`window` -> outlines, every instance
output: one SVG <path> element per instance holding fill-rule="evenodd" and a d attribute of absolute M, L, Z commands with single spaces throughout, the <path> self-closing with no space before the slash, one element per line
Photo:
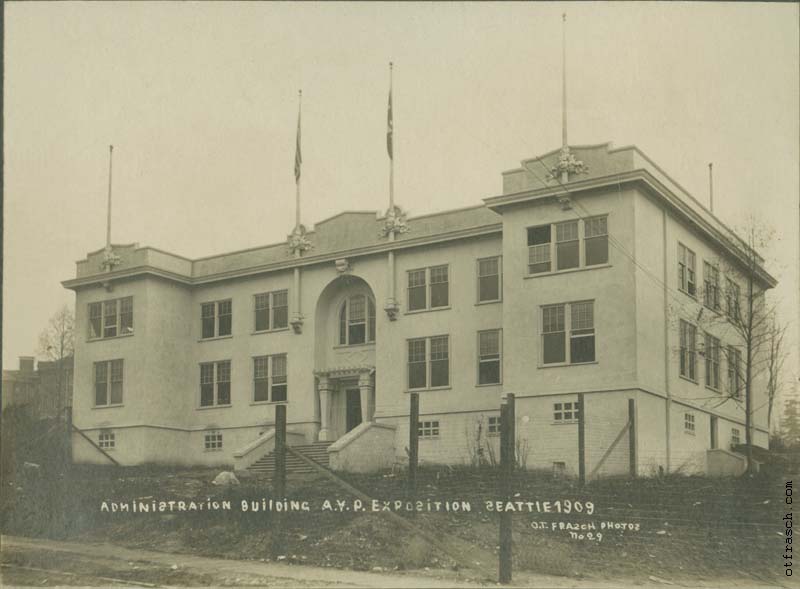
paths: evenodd
<path fill-rule="evenodd" d="M 719 291 L 720 287 L 719 280 L 719 269 L 708 262 L 704 262 L 704 302 L 705 306 L 716 311 L 720 309 L 720 300 Z"/>
<path fill-rule="evenodd" d="M 205 407 L 217 405 L 231 405 L 231 361 L 225 361 L 202 363 L 200 365 L 200 403 L 201 407 Z"/>
<path fill-rule="evenodd" d="M 545 225 L 543 226 L 528 228 L 529 267 L 528 268 L 529 274 L 533 274 L 551 271 L 551 225 Z"/>
<path fill-rule="evenodd" d="M 695 362 L 696 358 L 695 354 L 696 350 L 696 327 L 684 320 L 680 320 L 680 332 L 679 336 L 680 342 L 680 357 L 679 361 L 680 367 L 680 375 L 696 382 L 696 369 Z"/>
<path fill-rule="evenodd" d="M 717 391 L 720 387 L 720 343 L 719 339 L 706 333 L 705 338 L 705 385 Z"/>
<path fill-rule="evenodd" d="M 498 416 L 490 416 L 488 419 L 488 424 L 487 435 L 499 435 L 501 430 L 500 417 Z"/>
<path fill-rule="evenodd" d="M 440 308 L 449 306 L 449 267 L 445 265 L 408 271 L 408 311 Z"/>
<path fill-rule="evenodd" d="M 730 278 L 726 278 L 726 315 L 733 320 L 740 320 L 740 288 L 738 284 Z"/>
<path fill-rule="evenodd" d="M 439 437 L 439 421 L 437 420 L 435 421 L 422 421 L 418 422 L 418 436 L 422 438 Z"/>
<path fill-rule="evenodd" d="M 484 302 L 499 301 L 501 298 L 501 257 L 493 257 L 478 260 L 478 302 Z"/>
<path fill-rule="evenodd" d="M 735 446 L 740 444 L 741 442 L 741 434 L 739 429 L 737 428 L 732 428 L 731 431 L 731 446 Z"/>
<path fill-rule="evenodd" d="M 601 264 L 606 264 L 608 261 L 608 243 L 607 216 L 603 216 L 584 220 L 584 249 L 585 265 L 589 266 Z"/>
<path fill-rule="evenodd" d="M 553 271 L 552 260 L 555 259 L 555 271 L 583 267 L 608 264 L 608 216 L 601 216 L 527 228 L 527 239 L 529 251 L 528 274 L 535 274 Z"/>
<path fill-rule="evenodd" d="M 254 402 L 282 402 L 287 400 L 287 358 L 285 354 L 280 355 L 253 357 Z"/>
<path fill-rule="evenodd" d="M 578 220 L 555 224 L 556 232 L 556 266 L 557 270 L 575 268 L 579 266 L 579 245 Z"/>
<path fill-rule="evenodd" d="M 442 387 L 449 385 L 449 336 L 438 336 L 434 337 L 408 340 L 408 389 L 416 389 Z"/>
<path fill-rule="evenodd" d="M 694 252 L 682 244 L 678 243 L 678 269 L 679 289 L 693 297 L 696 296 L 695 256 Z"/>
<path fill-rule="evenodd" d="M 217 337 L 228 336 L 232 334 L 232 301 L 230 299 L 222 301 L 203 303 L 201 307 L 202 333 L 202 339 Z"/>
<path fill-rule="evenodd" d="M 685 420 L 684 424 L 685 428 L 685 433 L 689 433 L 694 434 L 695 432 L 695 417 L 693 413 L 685 413 Z"/>
<path fill-rule="evenodd" d="M 499 384 L 501 381 L 501 330 L 478 331 L 478 385 L 493 384 Z"/>
<path fill-rule="evenodd" d="M 728 346 L 727 358 L 728 372 L 728 389 L 730 396 L 737 399 L 741 398 L 741 386 L 742 382 L 741 373 L 741 351 L 734 346 Z"/>
<path fill-rule="evenodd" d="M 115 449 L 115 436 L 114 432 L 106 431 L 100 431 L 98 439 L 98 446 L 102 449 Z"/>
<path fill-rule="evenodd" d="M 204 449 L 207 451 L 218 451 L 222 450 L 223 446 L 223 437 L 221 432 L 217 431 L 206 432 L 204 438 Z"/>
<path fill-rule="evenodd" d="M 577 423 L 579 419 L 580 406 L 579 402 L 563 402 L 563 403 L 554 403 L 554 421 L 557 423 Z"/>
<path fill-rule="evenodd" d="M 111 338 L 120 335 L 128 335 L 133 333 L 133 301 L 131 296 L 120 299 L 116 299 L 89 304 L 89 339 Z"/>
<path fill-rule="evenodd" d="M 94 369 L 95 406 L 114 406 L 122 404 L 123 394 L 123 359 L 117 359 L 108 361 L 94 362 Z"/>
<path fill-rule="evenodd" d="M 255 294 L 255 303 L 254 331 L 258 332 L 263 331 L 282 329 L 288 327 L 288 290 L 279 291 Z"/>
<path fill-rule="evenodd" d="M 373 299 L 364 295 L 354 295 L 347 298 L 342 304 L 339 315 L 339 345 L 356 345 L 375 341 L 375 323 L 376 319 L 375 305 Z"/>
<path fill-rule="evenodd" d="M 552 305 L 542 307 L 542 364 L 575 364 L 595 362 L 595 338 L 593 301 L 586 301 L 566 304 Z M 569 346 L 567 346 L 567 334 L 569 334 Z"/>

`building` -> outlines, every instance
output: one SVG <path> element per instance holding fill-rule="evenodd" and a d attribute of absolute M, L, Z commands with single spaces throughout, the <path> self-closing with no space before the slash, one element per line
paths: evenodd
<path fill-rule="evenodd" d="M 65 408 L 71 404 L 73 376 L 73 357 L 67 357 L 60 361 L 39 361 L 37 366 L 34 357 L 24 356 L 19 358 L 19 370 L 3 370 L 2 387 L 2 402 L 3 410 L 7 407 L 26 407 L 32 417 L 39 419 L 63 417 Z"/>
<path fill-rule="evenodd" d="M 149 247 L 118 245 L 88 254 L 64 286 L 76 292 L 76 328 L 74 424 L 122 464 L 149 462 L 248 466 L 270 449 L 275 404 L 286 403 L 291 444 L 327 442 L 332 468 L 366 470 L 388 466 L 406 456 L 410 391 L 420 393 L 420 458 L 426 462 L 464 463 L 475 459 L 477 445 L 492 453 L 503 392 L 514 392 L 521 457 L 528 467 L 577 471 L 577 413 L 584 411 L 587 473 L 600 477 L 629 471 L 628 404 L 632 398 L 636 412 L 635 459 L 639 474 L 667 471 L 705 472 L 710 449 L 725 449 L 744 440 L 745 419 L 738 373 L 740 343 L 725 326 L 725 311 L 736 312 L 744 245 L 729 229 L 637 148 L 600 145 L 566 147 L 526 161 L 503 175 L 503 192 L 474 207 L 406 219 L 399 207 L 392 206 L 384 217 L 372 212 L 346 212 L 316 223 L 312 231 L 296 230 L 286 242 L 193 260 Z M 753 443 L 767 447 L 766 407 L 755 397 Z M 78 434 L 73 443 L 75 461 L 104 462 L 104 457 Z M 760 291 L 773 287 L 776 281 L 759 266 L 755 284 Z M 722 320 L 711 328 L 700 321 L 701 310 Z"/>

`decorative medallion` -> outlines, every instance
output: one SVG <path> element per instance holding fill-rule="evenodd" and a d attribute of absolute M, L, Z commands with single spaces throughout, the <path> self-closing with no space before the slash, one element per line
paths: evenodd
<path fill-rule="evenodd" d="M 299 253 L 301 255 L 305 252 L 313 248 L 313 245 L 306 235 L 306 229 L 304 225 L 301 224 L 296 226 L 292 233 L 287 238 L 287 243 L 290 254 L 295 254 Z"/>
<path fill-rule="evenodd" d="M 560 180 L 563 174 L 583 174 L 588 173 L 588 166 L 581 161 L 576 159 L 574 155 L 570 151 L 569 147 L 565 145 L 561 150 L 557 164 L 551 168 L 547 176 L 547 180 Z"/>
<path fill-rule="evenodd" d="M 105 247 L 103 255 L 103 259 L 101 263 L 101 269 L 108 272 L 112 271 L 115 266 L 121 264 L 121 257 L 114 253 L 112 246 L 110 244 Z"/>
<path fill-rule="evenodd" d="M 294 314 L 290 321 L 290 324 L 295 334 L 302 334 L 302 328 L 304 320 L 303 315 L 299 314 Z"/>
<path fill-rule="evenodd" d="M 383 310 L 387 313 L 388 318 L 392 321 L 396 321 L 400 309 L 399 305 L 396 300 L 392 298 L 387 300 Z"/>
<path fill-rule="evenodd" d="M 406 213 L 398 206 L 394 205 L 387 210 L 385 217 L 385 221 L 380 233 L 381 237 L 386 237 L 392 234 L 397 234 L 409 232 L 409 228 L 406 217 Z"/>

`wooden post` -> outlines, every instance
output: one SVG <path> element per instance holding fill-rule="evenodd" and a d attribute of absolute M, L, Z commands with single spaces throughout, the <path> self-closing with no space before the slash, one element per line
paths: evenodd
<path fill-rule="evenodd" d="M 636 435 L 636 425 L 635 399 L 628 399 L 629 443 L 629 472 L 631 477 L 637 477 L 637 450 L 636 446 L 637 442 Z"/>
<path fill-rule="evenodd" d="M 585 485 L 586 479 L 586 467 L 585 444 L 585 415 L 584 394 L 579 392 L 578 397 L 578 443 L 579 465 L 579 482 L 581 486 Z"/>
<path fill-rule="evenodd" d="M 418 460 L 418 449 L 419 397 L 419 393 L 410 393 L 410 400 L 409 431 L 409 459 L 408 482 L 408 492 L 411 500 L 415 500 L 416 496 L 416 492 Z"/>
<path fill-rule="evenodd" d="M 510 393 L 504 396 L 501 406 L 500 475 L 498 488 L 500 499 L 504 502 L 510 501 L 513 493 L 513 479 L 515 463 L 515 407 L 514 395 Z M 498 581 L 502 584 L 509 584 L 512 579 L 513 558 L 512 553 L 513 546 L 512 535 L 512 512 L 504 510 L 500 513 L 499 542 L 500 547 L 498 569 Z"/>
<path fill-rule="evenodd" d="M 273 482 L 273 495 L 276 500 L 284 500 L 286 493 L 286 405 L 275 405 L 275 433 L 274 452 L 275 456 Z M 286 532 L 284 524 L 284 516 L 282 512 L 277 511 L 273 513 L 274 521 L 272 536 L 272 557 L 276 558 L 286 553 Z"/>

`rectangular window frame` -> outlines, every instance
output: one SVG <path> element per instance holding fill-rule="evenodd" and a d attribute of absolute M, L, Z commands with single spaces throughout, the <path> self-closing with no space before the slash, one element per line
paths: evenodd
<path fill-rule="evenodd" d="M 596 299 L 589 299 L 553 304 L 541 305 L 539 313 L 540 327 L 540 338 L 539 367 L 545 368 L 556 367 L 589 365 L 598 363 L 597 344 L 598 334 L 596 320 Z M 564 361 L 558 362 L 545 362 L 545 336 L 563 333 Z M 579 338 L 589 338 L 593 338 L 593 359 L 581 362 L 572 362 L 573 351 L 572 347 L 573 341 Z M 592 327 L 577 328 L 573 326 L 574 319 L 573 314 L 573 306 L 591 304 Z M 545 331 L 545 309 L 563 309 L 563 330 L 553 330 Z"/>
<path fill-rule="evenodd" d="M 580 419 L 580 402 L 577 400 L 573 401 L 566 401 L 554 402 L 553 407 L 553 424 L 557 425 L 568 424 L 577 424 Z"/>
<path fill-rule="evenodd" d="M 432 439 L 439 438 L 440 434 L 440 424 L 439 420 L 426 420 L 422 421 L 418 421 L 418 439 Z"/>
<path fill-rule="evenodd" d="M 201 304 L 201 320 L 200 341 L 207 341 L 216 339 L 233 337 L 233 319 L 232 298 L 211 301 L 206 301 Z M 221 315 L 220 306 L 227 303 L 230 305 L 230 312 L 223 315 L 230 316 L 230 332 L 225 334 L 220 334 Z M 213 335 L 207 336 L 203 336 L 203 320 L 213 319 Z M 204 315 L 204 308 L 208 305 L 213 305 L 213 315 Z"/>
<path fill-rule="evenodd" d="M 503 272 L 502 267 L 502 255 L 480 258 L 476 260 L 476 304 L 484 304 L 502 302 L 502 276 Z M 496 277 L 497 287 L 497 297 L 482 299 L 482 278 Z M 482 274 L 481 265 L 482 262 L 497 261 L 497 274 L 485 273 Z"/>
<path fill-rule="evenodd" d="M 499 436 L 501 432 L 501 418 L 498 414 L 498 416 L 488 416 L 487 423 L 487 436 Z"/>
<path fill-rule="evenodd" d="M 741 289 L 738 283 L 727 275 L 726 277 L 726 287 L 725 298 L 726 304 L 725 313 L 729 320 L 733 322 L 737 322 L 741 320 Z"/>
<path fill-rule="evenodd" d="M 223 450 L 223 432 L 217 430 L 204 431 L 204 451 L 209 452 L 217 452 Z"/>
<path fill-rule="evenodd" d="M 112 450 L 116 448 L 115 432 L 111 431 L 101 430 L 98 436 L 98 447 L 105 450 Z"/>
<path fill-rule="evenodd" d="M 682 243 L 678 241 L 678 286 L 680 291 L 695 299 L 697 298 L 696 255 L 694 251 Z"/>
<path fill-rule="evenodd" d="M 680 318 L 679 327 L 679 376 L 698 385 L 697 370 L 697 327 L 693 324 Z"/>
<path fill-rule="evenodd" d="M 410 269 L 406 271 L 406 313 L 408 314 L 447 309 L 451 308 L 451 296 L 450 287 L 452 275 L 449 263 L 444 263 L 421 268 Z M 425 295 L 425 307 L 418 307 L 411 309 L 412 289 L 424 289 Z M 447 300 L 445 304 L 433 306 L 433 295 L 434 289 L 441 285 L 445 285 L 446 296 Z M 439 278 L 439 276 L 434 276 L 434 271 L 438 271 L 442 269 L 445 270 L 446 280 L 433 282 L 433 278 Z M 424 272 L 424 282 L 420 283 L 417 278 L 412 286 L 412 275 L 417 277 Z"/>
<path fill-rule="evenodd" d="M 583 269 L 600 268 L 610 265 L 609 257 L 609 234 L 608 227 L 609 213 L 584 218 L 572 219 L 527 227 L 526 232 L 528 248 L 528 260 L 526 276 L 530 277 L 535 276 L 564 273 Z M 564 267 L 559 267 L 561 263 L 559 253 L 568 244 L 577 243 L 577 265 Z M 605 240 L 605 257 L 603 261 L 588 262 L 587 247 L 591 242 Z M 531 243 L 534 230 L 541 230 L 548 227 L 550 241 L 538 243 Z M 576 228 L 576 234 L 568 239 L 562 234 L 559 239 L 559 229 L 574 223 Z M 547 268 L 542 268 L 536 271 L 531 271 L 534 266 L 543 266 L 547 264 Z"/>
<path fill-rule="evenodd" d="M 477 332 L 477 363 L 476 386 L 480 387 L 485 386 L 494 386 L 501 385 L 503 380 L 502 362 L 503 350 L 503 333 L 501 328 L 495 328 L 497 329 L 481 330 Z M 482 354 L 481 341 L 483 334 L 496 333 L 498 342 L 496 354 Z M 482 373 L 481 368 L 483 364 L 495 363 L 495 361 L 498 365 L 497 371 L 498 377 L 497 381 L 481 382 Z"/>
<path fill-rule="evenodd" d="M 450 389 L 452 386 L 452 354 L 451 341 L 448 333 L 436 335 L 416 338 L 410 338 L 406 340 L 406 390 L 410 392 Z M 413 342 L 417 343 L 424 342 L 425 348 L 425 386 L 412 388 L 411 385 L 410 371 L 411 367 L 410 344 Z M 434 359 L 432 340 L 445 338 L 447 347 L 446 351 L 447 355 L 445 359 L 447 363 L 447 384 L 443 385 L 432 385 L 433 362 L 441 362 L 443 359 L 438 358 Z M 423 363 L 419 360 L 415 360 L 413 363 L 418 365 Z"/>
<path fill-rule="evenodd" d="M 288 403 L 288 362 L 286 353 L 280 353 L 276 354 L 252 356 L 252 387 L 251 404 L 255 405 L 268 404 L 284 404 Z M 266 392 L 266 399 L 257 399 L 256 394 L 258 390 L 259 380 L 265 388 Z M 276 388 L 279 392 L 283 388 L 283 399 L 276 400 L 274 391 Z M 258 369 L 261 362 L 265 364 L 263 373 L 260 377 Z M 283 374 L 279 374 L 275 366 L 280 366 L 281 360 L 283 363 L 282 370 Z"/>
<path fill-rule="evenodd" d="M 716 312 L 721 311 L 720 284 L 720 271 L 718 266 L 706 260 L 704 262 L 704 283 L 703 302 L 706 307 Z"/>
<path fill-rule="evenodd" d="M 87 324 L 88 330 L 87 341 L 94 341 L 112 339 L 120 337 L 128 337 L 134 335 L 134 311 L 133 296 L 127 296 L 87 303 L 88 320 Z M 93 335 L 93 320 L 99 321 L 98 330 L 98 335 Z M 115 312 L 111 315 L 106 314 L 106 307 L 113 303 Z M 113 328 L 113 336 L 105 334 Z M 113 324 L 109 321 L 109 317 L 113 317 Z M 128 328 L 127 332 L 123 333 L 124 328 Z"/>
<path fill-rule="evenodd" d="M 122 407 L 124 404 L 124 359 L 112 359 L 108 360 L 98 361 L 93 363 L 93 400 L 92 407 L 96 409 L 105 408 Z M 105 403 L 97 403 L 97 396 L 98 385 L 103 385 L 105 393 Z M 118 383 L 119 390 L 119 402 L 111 402 L 115 394 L 115 386 Z M 102 371 L 104 375 L 104 382 L 98 382 L 98 367 L 103 366 Z M 119 374 L 119 379 L 114 379 L 117 373 Z"/>
<path fill-rule="evenodd" d="M 696 435 L 696 424 L 695 417 L 694 413 L 686 412 L 684 415 L 684 433 L 692 435 Z"/>
<path fill-rule="evenodd" d="M 721 343 L 719 339 L 712 335 L 706 332 L 704 342 L 705 386 L 717 392 L 721 391 L 720 376 L 720 367 Z"/>
<path fill-rule="evenodd" d="M 232 361 L 228 359 L 222 360 L 207 361 L 199 363 L 200 373 L 199 391 L 200 395 L 197 402 L 197 409 L 201 410 L 232 407 Z M 212 385 L 212 400 L 211 404 L 203 404 L 203 385 Z M 220 385 L 227 385 L 227 387 L 228 403 L 220 403 Z M 207 367 L 211 365 L 210 380 L 203 382 L 203 366 Z M 222 366 L 227 364 L 227 370 L 221 370 Z M 227 380 L 220 379 L 227 376 Z"/>
<path fill-rule="evenodd" d="M 253 295 L 253 334 L 257 334 L 284 331 L 289 329 L 289 302 L 288 289 L 279 289 L 279 290 L 257 293 Z M 259 311 L 266 310 L 266 328 L 259 329 Z M 285 297 L 285 304 L 276 305 L 276 299 L 280 300 L 281 297 Z M 265 297 L 267 305 L 263 305 L 261 297 Z M 278 313 L 275 312 L 279 309 L 286 309 Z M 279 325 L 276 316 L 283 324 Z"/>
<path fill-rule="evenodd" d="M 727 389 L 730 396 L 734 399 L 742 399 L 743 389 L 742 385 L 743 381 L 741 373 L 742 358 L 742 354 L 740 349 L 732 344 L 727 347 L 727 366 L 728 378 Z"/>
<path fill-rule="evenodd" d="M 733 447 L 741 444 L 741 432 L 739 428 L 731 428 L 731 439 L 730 443 L 731 447 Z"/>

